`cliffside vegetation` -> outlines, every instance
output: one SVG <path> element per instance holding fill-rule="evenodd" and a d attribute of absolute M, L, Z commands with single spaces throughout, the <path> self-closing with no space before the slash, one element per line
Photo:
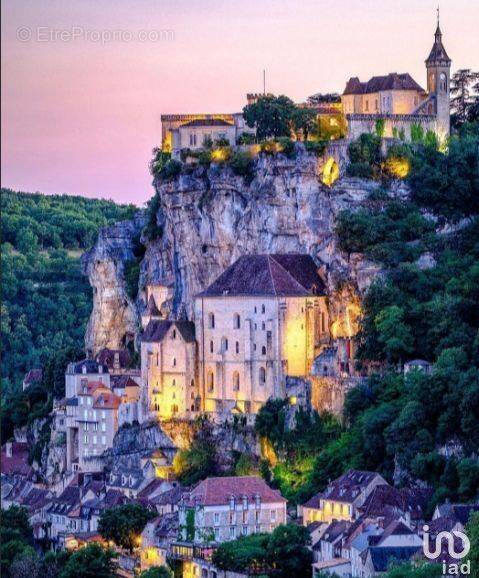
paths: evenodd
<path fill-rule="evenodd" d="M 394 198 L 385 190 L 373 194 L 366 209 L 342 214 L 336 223 L 341 246 L 347 253 L 360 252 L 382 264 L 385 272 L 371 287 L 363 304 L 362 329 L 359 338 L 359 363 L 373 362 L 382 369 L 365 385 L 354 389 L 347 397 L 345 407 L 346 429 L 333 431 L 331 440 L 323 447 L 312 448 L 315 458 L 304 473 L 300 496 L 322 490 L 330 480 L 352 467 L 379 471 L 391 481 L 402 483 L 420 480 L 436 490 L 431 504 L 447 499 L 465 501 L 477 498 L 479 485 L 479 429 L 479 209 L 479 131 L 477 126 L 465 125 L 459 136 L 451 140 L 447 155 L 426 144 L 412 146 L 410 182 L 412 193 L 409 200 Z M 274 446 L 277 442 L 282 408 L 265 406 L 256 424 L 270 423 L 265 434 Z M 282 465 L 288 475 L 274 476 L 274 481 L 287 493 L 295 494 L 295 463 L 285 460 Z M 420 357 L 434 364 L 432 374 L 416 372 L 405 374 L 400 370 L 404 361 Z M 277 414 L 273 421 L 265 413 L 272 410 Z"/>
<path fill-rule="evenodd" d="M 81 270 L 80 254 L 95 242 L 100 227 L 131 217 L 135 210 L 135 206 L 120 206 L 111 201 L 89 199 L 63 195 L 48 196 L 15 192 L 2 188 L 1 199 L 3 298 L 1 314 L 3 387 L 1 413 L 2 434 L 5 440 L 10 437 L 15 426 L 22 426 L 48 413 L 53 395 L 62 395 L 66 364 L 82 355 L 84 333 L 91 307 L 91 288 Z M 21 391 L 22 378 L 29 369 L 41 367 L 45 370 L 42 383 L 29 389 L 24 395 Z"/>

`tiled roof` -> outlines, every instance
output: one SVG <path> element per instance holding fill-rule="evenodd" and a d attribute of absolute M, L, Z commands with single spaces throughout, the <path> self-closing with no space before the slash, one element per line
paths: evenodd
<path fill-rule="evenodd" d="M 122 389 L 128 387 L 140 387 L 140 385 L 131 375 L 127 374 L 115 376 L 111 376 L 111 382 L 112 388 L 117 388 Z"/>
<path fill-rule="evenodd" d="M 384 516 L 389 515 L 394 512 L 409 513 L 412 520 L 419 519 L 424 519 L 424 513 L 427 507 L 428 502 L 432 495 L 432 491 L 427 489 L 419 488 L 407 488 L 397 489 L 389 485 L 384 484 L 376 486 L 360 508 L 361 513 L 367 516 Z"/>
<path fill-rule="evenodd" d="M 85 367 L 85 373 L 89 374 L 93 374 L 100 373 L 100 367 L 102 367 L 103 373 L 108 373 L 108 369 L 106 365 L 99 364 L 96 360 L 92 359 L 86 359 L 79 362 L 69 364 L 68 369 L 70 373 L 79 374 L 83 373 Z"/>
<path fill-rule="evenodd" d="M 29 450 L 27 443 L 13 442 L 11 444 L 11 456 L 7 455 L 6 444 L 1 451 L 0 468 L 2 474 L 14 476 L 15 475 L 29 477 L 33 472 L 33 468 L 28 464 Z"/>
<path fill-rule="evenodd" d="M 130 362 L 131 356 L 127 349 L 114 350 L 106 348 L 101 350 L 97 357 L 97 361 L 99 364 L 106 365 L 109 369 L 113 369 L 115 365 L 115 357 L 117 356 L 120 368 L 126 368 Z"/>
<path fill-rule="evenodd" d="M 152 498 L 151 501 L 156 506 L 169 505 L 173 505 L 178 504 L 184 492 L 181 487 L 177 486 Z"/>
<path fill-rule="evenodd" d="M 356 470 L 350 470 L 344 475 L 330 483 L 323 493 L 321 492 L 313 497 L 303 506 L 309 508 L 320 508 L 320 499 L 324 499 L 346 503 L 350 503 L 354 502 L 361 492 L 364 489 L 373 481 L 376 476 L 381 477 L 375 472 L 364 471 Z"/>
<path fill-rule="evenodd" d="M 321 540 L 328 542 L 333 543 L 344 534 L 351 524 L 349 521 L 341 520 L 333 520 L 327 527 L 321 536 Z"/>
<path fill-rule="evenodd" d="M 309 255 L 301 254 L 258 254 L 242 256 L 225 271 L 203 292 L 198 296 L 279 296 L 307 296 L 324 294 L 324 283 L 318 274 L 318 270 L 313 260 Z"/>
<path fill-rule="evenodd" d="M 271 489 L 262 478 L 255 476 L 238 476 L 236 477 L 216 477 L 208 478 L 197 485 L 190 493 L 185 496 L 185 502 L 189 505 L 197 504 L 206 506 L 211 505 L 223 505 L 228 504 L 233 496 L 236 501 L 242 500 L 245 495 L 250 500 L 254 500 L 256 496 L 260 497 L 261 502 L 268 503 L 280 502 L 285 503 L 286 499 L 282 497 L 279 491 Z"/>
<path fill-rule="evenodd" d="M 175 326 L 183 339 L 187 343 L 195 341 L 195 330 L 194 323 L 189 321 L 151 320 L 146 327 L 142 336 L 142 342 L 161 342 L 164 338 L 171 327 Z"/>
<path fill-rule="evenodd" d="M 43 374 L 42 369 L 40 368 L 35 368 L 37 369 L 32 369 L 28 371 L 23 380 L 25 384 L 29 384 L 41 382 Z"/>
<path fill-rule="evenodd" d="M 225 121 L 221 119 L 197 119 L 186 123 L 180 126 L 180 128 L 187 127 L 202 127 L 215 126 L 230 127 L 234 126 L 234 125 Z"/>
<path fill-rule="evenodd" d="M 479 511 L 479 504 L 456 504 L 446 503 L 439 506 L 438 509 L 441 517 L 446 517 L 454 521 L 459 522 L 464 526 L 469 520 L 471 513 Z"/>
<path fill-rule="evenodd" d="M 362 94 L 369 94 L 387 90 L 415 90 L 420 92 L 424 92 L 424 89 L 411 77 L 409 73 L 392 73 L 382 76 L 375 76 L 366 82 L 362 82 L 356 77 L 350 78 L 347 83 L 343 95 Z"/>
<path fill-rule="evenodd" d="M 117 409 L 121 403 L 121 399 L 116 395 L 110 391 L 104 391 L 102 390 L 100 394 L 95 398 L 93 405 L 93 409 Z"/>

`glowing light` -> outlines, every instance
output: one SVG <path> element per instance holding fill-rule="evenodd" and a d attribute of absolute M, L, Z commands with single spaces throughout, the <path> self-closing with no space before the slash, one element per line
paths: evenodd
<path fill-rule="evenodd" d="M 340 176 L 339 168 L 336 162 L 333 157 L 330 157 L 324 166 L 322 171 L 322 175 L 321 180 L 326 186 L 331 187 L 334 183 Z"/>
<path fill-rule="evenodd" d="M 385 166 L 386 169 L 389 174 L 397 178 L 402 179 L 406 178 L 410 172 L 410 163 L 409 159 L 401 157 L 392 157 L 386 161 Z"/>
<path fill-rule="evenodd" d="M 231 154 L 231 149 L 228 147 L 221 147 L 213 150 L 211 154 L 212 161 L 217 163 L 221 163 L 226 161 L 230 158 Z"/>
<path fill-rule="evenodd" d="M 331 324 L 331 332 L 333 339 L 344 338 L 353 338 L 357 333 L 359 328 L 358 323 L 361 312 L 360 306 L 356 303 L 349 303 L 341 308 L 342 310 L 335 321 Z"/>
<path fill-rule="evenodd" d="M 290 396 L 289 401 L 290 405 L 297 405 L 297 397 L 295 396 Z"/>

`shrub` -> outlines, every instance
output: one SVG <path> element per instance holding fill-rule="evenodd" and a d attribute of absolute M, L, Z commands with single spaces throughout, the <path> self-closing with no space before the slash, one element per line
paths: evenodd
<path fill-rule="evenodd" d="M 238 137 L 237 141 L 237 145 L 246 145 L 255 144 L 256 140 L 256 138 L 254 134 L 250 133 L 243 133 Z"/>
<path fill-rule="evenodd" d="M 291 139 L 287 137 L 279 137 L 278 140 L 279 149 L 283 154 L 289 158 L 294 158 L 296 155 L 296 149 L 295 142 Z"/>
<path fill-rule="evenodd" d="M 219 137 L 215 142 L 215 147 L 227 147 L 231 144 L 230 143 L 228 139 L 224 137 Z"/>
<path fill-rule="evenodd" d="M 153 158 L 150 163 L 149 168 L 151 174 L 155 176 L 159 175 L 167 162 L 171 159 L 171 153 L 167 152 L 163 152 L 161 149 L 157 147 L 153 149 Z"/>
<path fill-rule="evenodd" d="M 237 175 L 250 178 L 253 174 L 253 169 L 254 163 L 252 158 L 250 154 L 246 152 L 239 151 L 235 151 L 232 155 L 230 161 L 230 165 L 234 173 Z"/>
<path fill-rule="evenodd" d="M 376 120 L 375 125 L 375 132 L 377 136 L 381 138 L 384 136 L 385 130 L 385 119 L 380 118 Z"/>
<path fill-rule="evenodd" d="M 204 149 L 199 152 L 198 156 L 198 160 L 199 164 L 205 166 L 209 165 L 212 161 L 212 156 L 211 151 L 212 150 Z"/>
<path fill-rule="evenodd" d="M 364 162 L 357 162 L 355 163 L 350 163 L 347 168 L 347 172 L 349 176 L 362 178 L 369 179 L 373 178 L 373 168 L 368 163 Z"/>
<path fill-rule="evenodd" d="M 306 141 L 304 142 L 305 150 L 308 152 L 316 154 L 317 156 L 321 156 L 325 151 L 326 147 L 326 143 L 323 141 Z"/>
<path fill-rule="evenodd" d="M 171 159 L 164 165 L 160 172 L 161 178 L 168 180 L 173 179 L 181 173 L 182 167 L 182 163 L 174 159 Z"/>
<path fill-rule="evenodd" d="M 213 142 L 211 137 L 206 135 L 203 141 L 203 147 L 206 148 L 211 149 L 213 146 Z"/>

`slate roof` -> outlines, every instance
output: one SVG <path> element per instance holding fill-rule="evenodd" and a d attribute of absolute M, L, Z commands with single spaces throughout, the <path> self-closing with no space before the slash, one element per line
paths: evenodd
<path fill-rule="evenodd" d="M 350 95 L 369 94 L 387 90 L 415 90 L 424 93 L 424 89 L 411 77 L 409 73 L 391 73 L 381 76 L 375 76 L 366 82 L 361 82 L 358 77 L 353 77 L 348 80 L 343 95 Z"/>
<path fill-rule="evenodd" d="M 442 43 L 442 33 L 438 24 L 435 34 L 435 41 L 428 57 L 426 60 L 426 63 L 430 63 L 436 61 L 446 61 L 450 63 L 451 61 Z"/>
<path fill-rule="evenodd" d="M 113 389 L 123 389 L 127 387 L 140 387 L 140 385 L 131 375 L 125 374 L 123 375 L 113 376 L 111 382 Z"/>
<path fill-rule="evenodd" d="M 197 296 L 201 297 L 222 296 L 276 296 L 280 297 L 322 295 L 325 290 L 323 281 L 318 274 L 318 269 L 311 256 L 304 254 L 257 254 L 242 256 L 227 269 L 204 291 Z"/>
<path fill-rule="evenodd" d="M 102 367 L 103 373 L 108 373 L 108 369 L 106 365 L 99 364 L 96 360 L 92 359 L 86 359 L 79 362 L 69 364 L 68 369 L 69 373 L 79 374 L 83 373 L 83 368 L 86 368 L 86 373 L 92 374 L 100 373 L 100 366 Z"/>
<path fill-rule="evenodd" d="M 192 505 L 196 504 L 205 506 L 220 505 L 224 505 L 229 503 L 232 496 L 239 502 L 245 495 L 250 501 L 259 496 L 262 503 L 286 502 L 278 490 L 271 489 L 262 478 L 255 476 L 235 476 L 231 477 L 211 477 L 201 482 L 188 493 L 184 496 L 186 505 Z"/>
<path fill-rule="evenodd" d="M 159 316 L 162 314 L 161 313 L 156 304 L 156 302 L 153 295 L 151 295 L 148 301 L 147 306 L 145 313 L 151 315 L 155 316 Z"/>
<path fill-rule="evenodd" d="M 429 500 L 432 495 L 432 491 L 428 489 L 418 488 L 407 488 L 397 489 L 389 485 L 384 484 L 375 487 L 364 503 L 359 509 L 363 515 L 372 517 L 379 516 L 391 516 L 394 512 L 409 513 L 412 520 L 424 519 L 425 513 Z"/>
<path fill-rule="evenodd" d="M 376 476 L 380 476 L 375 472 L 355 470 L 350 470 L 344 475 L 330 483 L 324 492 L 319 493 L 312 497 L 303 507 L 320 509 L 320 500 L 325 499 L 345 503 L 353 503 L 363 490 L 373 481 Z"/>
<path fill-rule="evenodd" d="M 338 539 L 342 537 L 351 524 L 350 522 L 343 520 L 333 520 L 327 527 L 323 533 L 319 541 L 315 545 L 313 549 L 317 550 L 321 550 L 321 542 L 323 541 L 331 543 L 335 543 Z"/>
<path fill-rule="evenodd" d="M 469 520 L 471 513 L 479 511 L 479 504 L 456 504 L 446 503 L 439 506 L 438 510 L 442 518 L 443 517 L 448 518 L 456 522 L 460 522 L 464 526 Z"/>
<path fill-rule="evenodd" d="M 195 330 L 194 323 L 189 321 L 151 320 L 146 327 L 142 336 L 142 342 L 161 342 L 166 335 L 169 329 L 173 326 L 177 329 L 184 341 L 188 343 L 195 341 Z"/>
<path fill-rule="evenodd" d="M 225 121 L 221 119 L 196 119 L 181 125 L 179 128 L 188 127 L 204 127 L 215 126 L 230 127 L 234 126 L 234 125 Z"/>
<path fill-rule="evenodd" d="M 419 547 L 371 547 L 369 551 L 374 570 L 377 572 L 383 572 L 387 571 L 391 563 L 404 562 L 408 561 L 415 555 L 423 550 Z"/>

